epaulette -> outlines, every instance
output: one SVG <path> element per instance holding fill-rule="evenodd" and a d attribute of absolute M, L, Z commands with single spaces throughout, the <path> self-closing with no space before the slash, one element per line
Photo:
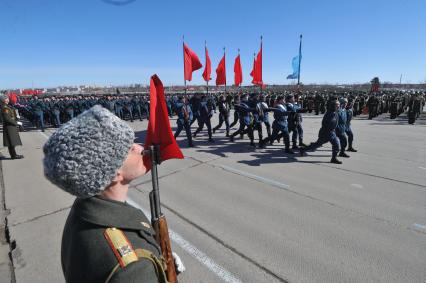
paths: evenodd
<path fill-rule="evenodd" d="M 133 262 L 138 261 L 138 257 L 130 242 L 122 231 L 116 228 L 107 228 L 104 233 L 104 235 L 108 243 L 122 268 L 128 265 Z"/>
<path fill-rule="evenodd" d="M 124 268 L 128 265 L 132 263 L 137 261 L 142 258 L 148 260 L 153 264 L 157 278 L 159 283 L 167 283 L 167 277 L 165 271 L 166 267 L 164 259 L 162 257 L 159 259 L 150 251 L 143 249 L 134 249 L 129 241 L 125 235 L 124 232 L 119 229 L 115 228 L 107 228 L 104 233 L 104 235 L 107 241 L 118 261 L 118 264 L 112 269 L 105 282 L 107 283 L 111 280 L 114 275 L 120 268 Z"/>

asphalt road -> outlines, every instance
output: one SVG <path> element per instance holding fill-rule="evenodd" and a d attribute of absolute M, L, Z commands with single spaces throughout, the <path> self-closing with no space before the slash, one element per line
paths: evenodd
<path fill-rule="evenodd" d="M 247 139 L 230 143 L 222 130 L 216 133 L 213 145 L 207 142 L 206 133 L 202 132 L 195 141 L 196 148 L 187 149 L 184 133 L 178 139 L 185 156 L 185 160 L 169 160 L 159 166 L 161 199 L 164 211 L 169 222 L 173 248 L 182 258 L 188 270 L 179 277 L 181 282 L 426 282 L 426 113 L 415 125 L 408 125 L 403 117 L 390 121 L 386 116 L 370 121 L 363 117 L 354 119 L 355 146 L 359 151 L 339 165 L 330 164 L 330 144 L 305 157 L 285 155 L 282 146 L 277 144 L 261 150 L 249 148 Z M 12 239 L 16 244 L 13 256 L 17 282 L 63 282 L 60 261 L 60 241 L 64 222 L 74 198 L 56 188 L 43 177 L 41 161 L 43 144 L 55 129 L 48 129 L 44 134 L 34 129 L 21 134 L 24 145 L 17 150 L 26 156 L 23 160 L 2 160 L 6 207 L 10 210 L 8 224 Z M 149 212 L 148 193 L 151 189 L 150 175 L 134 181 L 130 194 L 130 203 Z M 315 141 L 322 117 L 308 114 L 304 116 L 305 143 Z M 139 122 L 130 123 L 142 142 L 147 123 Z M 8 157 L 7 150 L 3 148 L 1 152 Z"/>

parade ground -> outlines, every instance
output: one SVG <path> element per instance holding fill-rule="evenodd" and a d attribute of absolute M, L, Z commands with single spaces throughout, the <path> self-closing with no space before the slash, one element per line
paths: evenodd
<path fill-rule="evenodd" d="M 180 282 L 413 282 L 426 283 L 426 116 L 424 112 L 415 125 L 408 125 L 405 114 L 392 121 L 386 114 L 369 121 L 366 116 L 356 117 L 352 122 L 357 153 L 348 152 L 351 158 L 340 158 L 342 165 L 330 164 L 331 148 L 330 143 L 307 156 L 285 154 L 282 141 L 264 149 L 252 149 L 247 138 L 230 143 L 223 130 L 217 131 L 213 137 L 215 142 L 209 144 L 206 131 L 201 132 L 194 141 L 196 148 L 187 148 L 185 133 L 181 133 L 178 141 L 185 156 L 184 160 L 168 160 L 159 166 L 161 201 L 163 210 L 168 220 L 173 249 L 183 260 L 187 269 L 179 278 Z M 19 160 L 10 160 L 6 147 L 0 150 L 4 157 L 1 161 L 3 192 L 9 240 L 12 251 L 14 274 L 7 273 L 7 244 L 3 241 L 0 257 L 0 282 L 10 282 L 14 277 L 17 282 L 64 282 L 61 266 L 60 253 L 62 230 L 74 198 L 56 187 L 44 178 L 42 165 L 43 145 L 55 129 L 49 128 L 42 132 L 28 125 L 27 131 L 20 133 L 24 145 L 16 150 L 26 158 Z M 132 183 L 129 203 L 149 213 L 148 193 L 152 190 L 150 173 Z M 305 144 L 315 141 L 321 124 L 322 115 L 304 114 Z M 147 124 L 145 120 L 130 123 L 138 138 L 137 142 L 143 143 Z M 176 130 L 176 118 L 171 118 L 172 130 Z M 212 125 L 216 125 L 218 115 L 214 115 Z"/>

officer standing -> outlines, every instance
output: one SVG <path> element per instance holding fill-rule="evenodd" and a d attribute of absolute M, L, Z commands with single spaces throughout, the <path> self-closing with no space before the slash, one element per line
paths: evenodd
<path fill-rule="evenodd" d="M 16 120 L 16 114 L 14 110 L 9 105 L 9 97 L 2 95 L 0 97 L 1 108 L 1 112 L 3 124 L 3 145 L 8 148 L 9 153 L 12 159 L 19 159 L 23 158 L 23 155 L 18 155 L 15 150 L 15 146 L 22 145 L 18 130 L 18 126 L 22 126 L 22 123 Z"/>

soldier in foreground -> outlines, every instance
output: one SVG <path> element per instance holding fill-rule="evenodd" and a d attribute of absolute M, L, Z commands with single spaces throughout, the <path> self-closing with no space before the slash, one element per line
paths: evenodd
<path fill-rule="evenodd" d="M 64 125 L 50 137 L 44 146 L 44 158 L 43 162 L 45 176 L 53 183 L 65 191 L 77 197 L 71 209 L 63 231 L 61 254 L 62 267 L 66 282 L 167 282 L 160 248 L 155 241 L 155 233 L 147 217 L 139 210 L 126 203 L 130 182 L 146 173 L 142 158 L 143 147 L 133 143 L 135 133 L 126 123 L 101 106 L 95 106 Z M 174 254 L 176 270 L 182 272 L 184 268 L 178 256 Z"/>

